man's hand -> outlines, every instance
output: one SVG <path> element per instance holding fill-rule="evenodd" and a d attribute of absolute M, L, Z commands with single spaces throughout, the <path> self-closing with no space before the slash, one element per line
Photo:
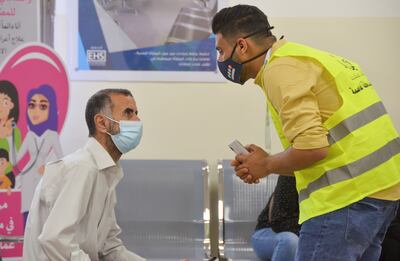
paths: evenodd
<path fill-rule="evenodd" d="M 264 177 L 270 174 L 268 170 L 268 162 L 269 154 L 259 147 L 253 144 L 246 147 L 250 154 L 246 155 L 241 154 L 236 156 L 235 160 L 232 161 L 231 164 L 235 169 L 236 175 L 246 183 L 251 184 L 255 183 L 259 183 L 259 179 Z"/>
<path fill-rule="evenodd" d="M 246 147 L 250 153 L 247 155 L 237 155 L 231 164 L 235 169 L 237 176 L 245 182 L 250 184 L 254 183 L 258 183 L 259 179 L 273 173 L 286 176 L 293 176 L 295 171 L 301 170 L 307 168 L 321 160 L 323 160 L 328 154 L 329 147 L 326 147 L 314 149 L 302 150 L 291 147 L 280 153 L 274 155 L 270 155 L 258 146 L 252 145 Z"/>

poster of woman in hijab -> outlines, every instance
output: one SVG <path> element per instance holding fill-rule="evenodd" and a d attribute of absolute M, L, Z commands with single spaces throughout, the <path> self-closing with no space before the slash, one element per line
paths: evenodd
<path fill-rule="evenodd" d="M 58 130 L 58 111 L 56 94 L 52 86 L 48 85 L 42 85 L 29 91 L 26 101 L 28 105 L 27 112 L 28 131 L 19 150 L 17 152 L 11 147 L 12 157 L 18 167 L 18 162 L 28 153 L 29 155 L 29 160 L 19 174 L 17 178 L 17 188 L 21 189 L 22 204 L 21 209 L 24 219 L 24 225 L 26 222 L 28 213 L 35 189 L 44 171 L 44 165 L 48 162 L 62 157 L 62 151 L 57 130 Z"/>
<path fill-rule="evenodd" d="M 28 44 L 20 47 L 13 52 L 2 65 L 0 73 L 0 184 L 3 180 L 3 187 L 0 186 L 0 225 L 0 236 L 23 236 L 24 227 L 35 189 L 43 174 L 46 163 L 61 158 L 63 154 L 59 136 L 63 126 L 68 107 L 69 85 L 67 74 L 64 66 L 59 57 L 49 48 L 40 44 Z M 0 249 L 2 257 L 22 257 L 22 243 L 8 242 L 1 242 Z"/>

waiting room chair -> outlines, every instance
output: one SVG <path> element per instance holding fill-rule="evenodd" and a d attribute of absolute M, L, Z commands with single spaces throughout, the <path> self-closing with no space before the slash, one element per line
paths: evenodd
<path fill-rule="evenodd" d="M 222 259 L 245 260 L 258 260 L 251 246 L 251 236 L 254 231 L 257 222 L 257 218 L 259 214 L 265 206 L 276 185 L 277 175 L 270 175 L 269 177 L 261 179 L 259 184 L 246 184 L 236 176 L 234 170 L 230 165 L 231 160 L 223 160 L 218 165 L 218 207 L 219 229 L 219 253 Z"/>
<path fill-rule="evenodd" d="M 122 160 L 121 164 L 124 171 L 124 177 L 117 188 L 117 197 L 118 201 L 116 209 L 117 220 L 122 230 L 121 238 L 129 249 L 149 260 L 179 260 L 186 257 L 192 260 L 203 260 L 208 258 L 210 249 L 209 228 L 209 216 L 208 167 L 204 160 Z"/>

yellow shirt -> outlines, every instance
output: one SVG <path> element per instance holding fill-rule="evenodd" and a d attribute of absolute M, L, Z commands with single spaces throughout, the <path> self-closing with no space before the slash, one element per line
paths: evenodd
<path fill-rule="evenodd" d="M 265 68 L 264 79 L 261 79 L 261 73 L 258 74 L 255 80 L 256 85 L 263 80 L 269 100 L 279 115 L 282 122 L 282 129 L 285 136 L 295 149 L 315 149 L 329 146 L 327 137 L 328 131 L 323 127 L 322 123 L 330 117 L 342 104 L 341 98 L 338 92 L 333 78 L 325 68 L 316 61 L 310 58 L 304 57 L 288 57 L 278 57 L 271 63 L 264 67 Z M 369 196 L 376 198 L 388 200 L 396 200 L 400 199 L 400 183 L 390 188 Z M 272 48 L 272 53 L 286 43 L 285 39 L 275 42 Z"/>

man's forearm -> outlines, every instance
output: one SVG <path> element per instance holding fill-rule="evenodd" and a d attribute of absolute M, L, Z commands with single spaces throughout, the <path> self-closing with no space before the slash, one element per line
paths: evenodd
<path fill-rule="evenodd" d="M 90 261 L 90 256 L 81 249 L 80 249 L 78 243 L 72 244 L 73 243 L 67 244 L 63 241 L 72 241 L 68 239 L 66 240 L 61 235 L 57 238 L 53 237 L 46 237 L 42 234 L 38 239 L 41 247 L 46 256 L 50 260 L 59 260 L 72 261 L 76 260 L 83 261 Z"/>
<path fill-rule="evenodd" d="M 116 261 L 114 260 L 123 261 L 143 261 L 147 260 L 138 255 L 128 250 L 123 246 L 121 246 L 108 253 L 107 255 L 103 256 L 102 260 L 107 261 Z"/>
<path fill-rule="evenodd" d="M 318 149 L 306 150 L 299 150 L 291 147 L 285 151 L 268 157 L 264 160 L 268 170 L 268 173 L 273 173 L 288 176 L 292 176 L 294 171 L 297 171 L 308 167 L 321 160 L 325 158 L 328 152 L 328 147 Z"/>

